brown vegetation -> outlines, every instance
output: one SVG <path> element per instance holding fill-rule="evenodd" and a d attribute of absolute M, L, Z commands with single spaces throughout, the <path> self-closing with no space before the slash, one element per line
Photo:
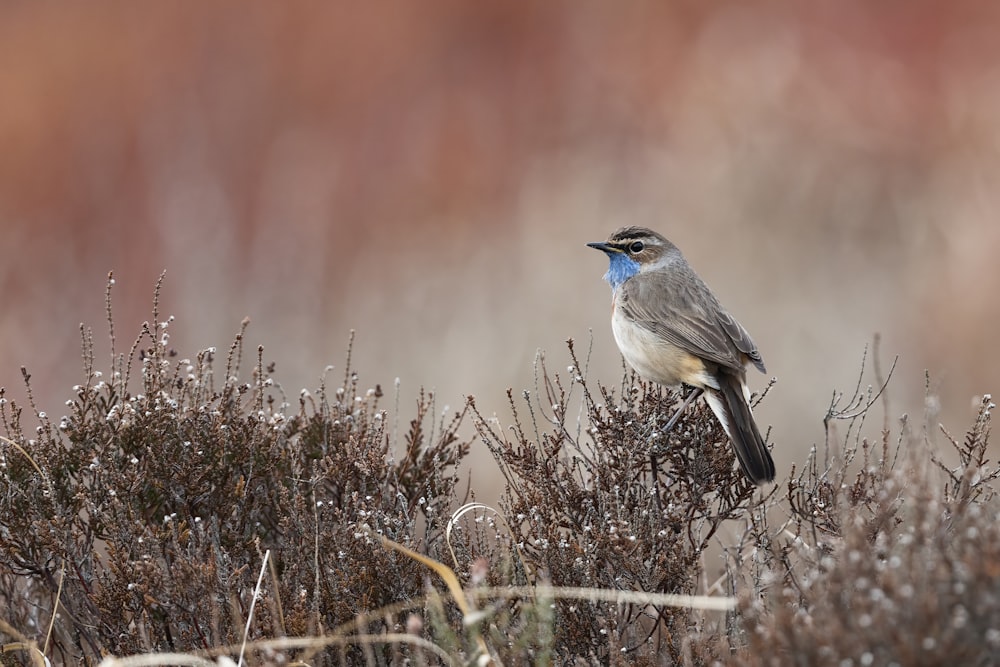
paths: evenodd
<path fill-rule="evenodd" d="M 717 423 L 703 406 L 690 409 L 669 434 L 661 431 L 679 396 L 628 376 L 615 388 L 592 383 L 571 342 L 565 374 L 536 363 L 536 387 L 509 399 L 510 416 L 486 417 L 471 398 L 466 410 L 440 415 L 431 395 L 422 394 L 406 426 L 399 426 L 401 407 L 386 410 L 380 385 L 364 391 L 348 357 L 340 383 L 288 401 L 259 347 L 247 372 L 244 326 L 225 355 L 208 349 L 184 359 L 169 346 L 170 320 L 161 321 L 155 306 L 153 319 L 104 373 L 97 369 L 90 330 L 83 330 L 84 377 L 58 422 L 38 405 L 0 404 L 5 437 L 0 445 L 0 607 L 6 663 L 26 664 L 42 655 L 59 664 L 94 664 L 107 656 L 161 652 L 240 656 L 251 664 L 403 664 L 461 664 L 477 658 L 497 664 L 702 664 L 781 665 L 993 663 L 1000 650 L 1000 528 L 996 525 L 998 467 L 985 458 L 992 402 L 986 397 L 965 439 L 946 438 L 958 466 L 947 466 L 929 434 L 884 428 L 875 442 L 862 437 L 863 418 L 875 407 L 879 394 L 859 389 L 844 407 L 835 401 L 827 418 L 829 441 L 780 484 L 759 492 L 740 476 Z M 456 433 L 469 416 L 504 477 L 506 489 L 497 507 L 469 503 L 455 470 L 472 445 Z M 649 594 L 702 595 L 670 604 Z M 450 582 L 450 599 L 434 571 Z M 659 462 L 653 479 L 649 455 Z"/>

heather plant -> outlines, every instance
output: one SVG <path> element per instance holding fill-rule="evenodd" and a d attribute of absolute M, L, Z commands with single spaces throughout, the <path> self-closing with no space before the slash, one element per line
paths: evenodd
<path fill-rule="evenodd" d="M 213 348 L 183 359 L 169 347 L 170 318 L 160 320 L 155 298 L 153 316 L 127 353 L 115 356 L 112 326 L 112 366 L 105 372 L 96 369 L 91 331 L 82 330 L 84 377 L 58 423 L 30 399 L 28 408 L 40 424 L 30 436 L 24 431 L 25 407 L 1 400 L 0 419 L 7 435 L 0 450 L 0 606 L 8 623 L 22 634 L 43 639 L 44 653 L 58 663 L 94 662 L 109 654 L 204 650 L 240 643 L 252 604 L 256 614 L 248 638 L 320 635 L 354 619 L 359 613 L 419 596 L 424 590 L 423 571 L 417 562 L 381 548 L 368 531 L 435 554 L 450 504 L 455 504 L 456 468 L 469 449 L 456 433 L 463 413 L 435 422 L 433 396 L 421 393 L 413 419 L 401 434 L 404 451 L 396 452 L 380 386 L 363 391 L 348 359 L 340 386 L 331 391 L 324 380 L 315 394 L 303 391 L 293 403 L 285 397 L 259 347 L 247 378 L 242 378 L 246 321 L 225 355 L 222 378 L 215 373 L 220 357 Z M 257 600 L 253 596 L 258 567 L 268 551 L 272 567 Z M 395 620 L 387 615 L 372 622 L 383 630 Z M 133 363 L 139 366 L 134 390 L 130 381 Z"/>
<path fill-rule="evenodd" d="M 558 587 L 578 587 L 688 595 L 696 592 L 702 575 L 702 556 L 725 521 L 751 517 L 766 501 L 733 465 L 732 453 L 717 421 L 701 403 L 687 411 L 668 433 L 663 427 L 677 408 L 680 396 L 675 392 L 642 383 L 629 374 L 617 392 L 601 385 L 592 392 L 571 341 L 567 377 L 548 371 L 540 358 L 535 397 L 524 391 L 522 405 L 507 392 L 513 421 L 508 434 L 499 423 L 476 412 L 476 425 L 508 483 L 500 507 L 514 529 L 525 568 Z M 559 661 L 583 657 L 596 664 L 679 661 L 701 621 L 687 608 L 560 599 L 555 608 L 554 653 Z M 580 408 L 574 417 L 571 408 L 578 397 Z M 657 466 L 655 479 L 651 452 Z"/>
<path fill-rule="evenodd" d="M 963 439 L 927 427 L 890 426 L 886 386 L 876 366 L 877 390 L 858 387 L 849 399 L 837 394 L 825 417 L 827 439 L 780 483 L 758 490 L 739 472 L 718 421 L 700 402 L 693 404 L 669 431 L 665 427 L 683 396 L 625 374 L 615 387 L 593 382 L 570 341 L 565 372 L 552 372 L 540 355 L 533 390 L 509 393 L 506 415 L 486 416 L 471 397 L 464 411 L 441 415 L 431 394 L 420 392 L 412 416 L 402 419 L 398 393 L 390 411 L 380 384 L 365 390 L 348 356 L 338 380 L 288 399 L 259 346 L 246 356 L 247 321 L 223 353 L 208 348 L 187 359 L 170 348 L 171 318 L 160 319 L 156 296 L 152 317 L 126 352 L 116 351 L 108 287 L 110 362 L 99 370 L 91 330 L 81 328 L 83 377 L 58 421 L 36 404 L 26 371 L 27 404 L 0 398 L 0 664 L 155 664 L 462 665 L 825 665 L 1000 664 L 1000 500 L 995 489 L 1000 470 L 987 454 L 993 401 L 983 397 L 976 420 Z M 460 488 L 457 470 L 476 441 L 490 452 L 507 485 L 498 502 L 487 505 Z M 884 419 L 878 438 L 866 438 L 866 419 L 881 410 Z"/>
<path fill-rule="evenodd" d="M 764 595 L 742 598 L 741 611 L 746 629 L 746 648 L 739 653 L 741 665 L 937 665 L 941 664 L 1000 665 L 1000 500 L 996 488 L 1000 468 L 988 458 L 989 424 L 995 405 L 987 394 L 980 401 L 977 417 L 964 439 L 956 439 L 940 428 L 951 454 L 949 465 L 927 431 L 920 438 L 903 428 L 894 444 L 887 428 L 878 442 L 846 436 L 826 466 L 818 464 L 819 452 L 814 450 L 802 471 L 788 480 L 786 490 L 788 517 L 779 532 L 758 531 L 757 539 L 768 544 L 769 563 L 761 580 Z M 858 420 L 862 413 L 845 410 L 835 416 Z M 854 472 L 848 472 L 850 463 L 858 463 Z"/>

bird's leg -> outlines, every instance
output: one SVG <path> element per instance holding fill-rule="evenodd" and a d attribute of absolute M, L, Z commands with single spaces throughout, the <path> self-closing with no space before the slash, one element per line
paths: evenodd
<path fill-rule="evenodd" d="M 682 414 L 690 405 L 694 401 L 703 393 L 703 389 L 699 387 L 693 387 L 692 390 L 685 399 L 680 407 L 669 420 L 663 430 L 664 433 L 669 432 L 676 424 Z"/>
<path fill-rule="evenodd" d="M 693 387 L 681 405 L 668 421 L 661 433 L 667 434 L 676 424 L 683 412 L 703 393 L 703 389 L 699 387 Z M 658 465 L 655 453 L 651 453 L 650 458 L 653 486 L 655 492 L 658 480 L 657 475 Z M 657 502 L 659 506 L 659 494 L 656 492 Z"/>

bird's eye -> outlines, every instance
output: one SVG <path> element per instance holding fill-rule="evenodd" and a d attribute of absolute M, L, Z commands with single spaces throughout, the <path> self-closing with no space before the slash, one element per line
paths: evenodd
<path fill-rule="evenodd" d="M 635 254 L 640 253 L 644 248 L 644 243 L 640 241 L 636 241 L 631 243 L 628 248 L 630 253 Z"/>

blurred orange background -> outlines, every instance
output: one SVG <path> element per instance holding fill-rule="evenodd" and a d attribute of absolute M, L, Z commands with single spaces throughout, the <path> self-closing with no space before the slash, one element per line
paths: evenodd
<path fill-rule="evenodd" d="M 316 386 L 326 364 L 342 365 L 350 329 L 356 329 L 355 363 L 363 384 L 390 387 L 399 376 L 404 419 L 420 385 L 437 390 L 440 405 L 460 406 L 468 393 L 507 423 L 503 391 L 531 387 L 533 356 L 542 348 L 556 370 L 568 365 L 563 341 L 572 336 L 584 349 L 593 330 L 591 378 L 616 384 L 622 364 L 610 332 L 605 257 L 583 246 L 626 224 L 650 225 L 670 238 L 753 335 L 778 383 L 757 414 L 772 429 L 780 475 L 823 438 L 822 420 L 834 389 L 853 391 L 865 345 L 879 332 L 883 368 L 900 354 L 891 410 L 923 423 L 925 368 L 941 408 L 930 417 L 961 433 L 971 421 L 973 396 L 998 388 L 1000 148 L 1000 6 L 988 1 L 787 2 L 473 3 L 4 3 L 0 25 L 0 227 L 2 233 L 0 382 L 14 399 L 24 397 L 19 368 L 27 365 L 40 406 L 56 417 L 81 375 L 78 322 L 94 327 L 100 355 L 108 354 L 103 298 L 107 271 L 115 270 L 114 306 L 120 349 L 127 346 L 149 315 L 154 281 L 167 270 L 160 312 L 176 316 L 171 344 L 187 357 L 210 345 L 225 349 L 248 315 L 250 349 L 261 343 L 289 394 Z M 496 474 L 482 458 L 473 474 L 488 488 Z"/>

